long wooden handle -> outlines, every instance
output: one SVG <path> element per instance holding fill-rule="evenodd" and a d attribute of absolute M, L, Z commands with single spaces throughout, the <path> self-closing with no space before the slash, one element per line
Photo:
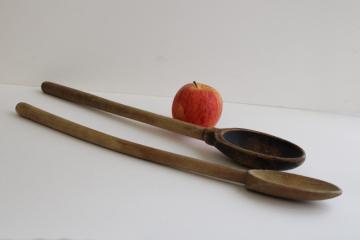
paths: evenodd
<path fill-rule="evenodd" d="M 99 109 L 128 118 L 152 125 L 178 133 L 184 135 L 195 138 L 204 140 L 205 128 L 192 124 L 160 115 L 132 107 L 109 100 L 100 97 L 95 95 L 84 92 L 58 84 L 50 82 L 43 82 L 41 87 L 44 93 L 51 95 L 73 102 L 93 107 Z"/>
<path fill-rule="evenodd" d="M 244 183 L 247 172 L 243 170 L 239 170 L 216 164 L 206 162 L 196 159 L 161 150 L 149 147 L 121 139 L 95 130 L 70 121 L 42 110 L 26 103 L 18 103 L 16 106 L 17 113 L 21 116 L 48 127 L 93 144 L 118 152 L 156 163 L 188 172 L 191 172 L 216 178 L 236 182 Z"/>

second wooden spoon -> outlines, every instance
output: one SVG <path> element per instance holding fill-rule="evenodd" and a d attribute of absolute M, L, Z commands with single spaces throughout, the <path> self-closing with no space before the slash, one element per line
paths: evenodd
<path fill-rule="evenodd" d="M 103 147 L 108 149 L 153 162 L 188 172 L 204 175 L 214 178 L 239 183 L 243 183 L 247 189 L 257 192 L 269 195 L 288 199 L 305 201 L 312 200 L 321 200 L 335 197 L 341 195 L 341 190 L 336 186 L 330 183 L 316 179 L 293 174 L 269 170 L 242 170 L 211 163 L 173 153 L 160 150 L 121 139 L 86 127 L 62 118 L 25 103 L 18 103 L 15 110 L 23 117 L 43 125 L 74 137 Z"/>
<path fill-rule="evenodd" d="M 207 143 L 214 146 L 226 155 L 238 163 L 249 168 L 260 169 L 284 170 L 294 168 L 302 164 L 305 159 L 305 153 L 302 148 L 288 141 L 265 133 L 241 128 L 227 128 L 223 129 L 211 128 L 204 128 L 199 126 L 174 119 L 132 107 L 109 100 L 84 92 L 54 83 L 50 82 L 43 82 L 41 87 L 43 92 L 72 102 L 89 106 L 155 126 L 175 132 L 187 136 L 203 140 Z"/>

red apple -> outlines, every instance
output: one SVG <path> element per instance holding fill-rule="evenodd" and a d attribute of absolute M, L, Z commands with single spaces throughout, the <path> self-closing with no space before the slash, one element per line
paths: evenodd
<path fill-rule="evenodd" d="M 193 83 L 187 84 L 182 87 L 177 93 L 173 101 L 172 108 L 172 112 L 173 118 L 188 122 L 206 127 L 213 127 L 217 123 L 220 118 L 222 111 L 222 100 L 221 96 L 217 90 L 212 87 L 205 84 L 199 83 L 194 81 Z"/>

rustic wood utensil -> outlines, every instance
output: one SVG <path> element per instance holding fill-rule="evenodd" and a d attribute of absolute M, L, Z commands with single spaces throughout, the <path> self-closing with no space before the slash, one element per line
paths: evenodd
<path fill-rule="evenodd" d="M 214 146 L 233 160 L 238 163 L 249 168 L 262 169 L 284 170 L 294 168 L 302 164 L 305 159 L 305 153 L 302 148 L 286 140 L 261 132 L 239 128 L 227 128 L 223 129 L 211 128 L 206 128 L 174 119 L 125 105 L 74 89 L 51 82 L 43 82 L 41 87 L 44 92 L 50 95 L 76 103 L 86 105 L 128 118 L 165 129 L 184 135 L 198 139 L 203 140 L 210 145 Z"/>
<path fill-rule="evenodd" d="M 103 147 L 118 152 L 149 161 L 184 171 L 198 174 L 222 180 L 245 184 L 246 188 L 253 191 L 269 195 L 287 199 L 306 201 L 311 200 L 321 200 L 335 197 L 341 194 L 341 190 L 336 186 L 327 182 L 316 179 L 293 174 L 269 170 L 241 170 L 206 162 L 196 159 L 164 151 L 127 141 L 86 127 L 62 118 L 37 108 L 26 103 L 18 103 L 16 107 L 17 113 L 21 116 L 43 125 L 74 137 Z"/>

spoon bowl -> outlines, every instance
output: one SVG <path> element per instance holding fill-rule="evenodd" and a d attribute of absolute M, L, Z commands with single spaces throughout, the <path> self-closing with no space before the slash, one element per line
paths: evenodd
<path fill-rule="evenodd" d="M 294 168 L 302 164 L 305 159 L 305 153 L 302 148 L 288 141 L 272 135 L 252 130 L 240 128 L 227 128 L 223 129 L 211 129 L 206 132 L 204 138 L 207 143 L 214 146 L 234 161 L 242 165 L 250 168 L 261 169 L 284 170 Z"/>
<path fill-rule="evenodd" d="M 299 175 L 276 171 L 268 170 L 249 170 L 245 182 L 245 187 L 249 190 L 273 196 L 289 199 L 302 201 L 321 200 L 326 199 L 333 198 L 342 194 L 341 189 L 335 185 L 321 180 L 303 176 Z"/>

